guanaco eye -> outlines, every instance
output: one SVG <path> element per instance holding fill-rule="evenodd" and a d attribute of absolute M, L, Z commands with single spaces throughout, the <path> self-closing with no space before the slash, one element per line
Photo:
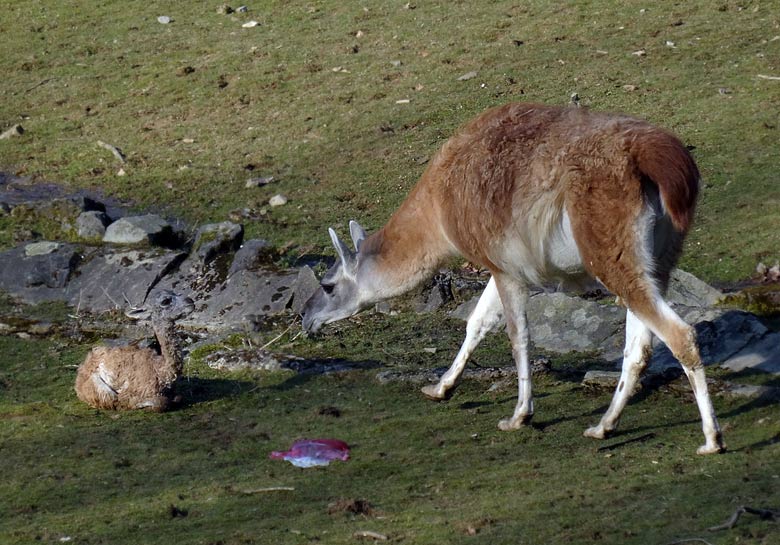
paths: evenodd
<path fill-rule="evenodd" d="M 322 288 L 325 293 L 329 295 L 332 294 L 333 290 L 334 290 L 335 286 L 334 284 L 322 284 Z"/>

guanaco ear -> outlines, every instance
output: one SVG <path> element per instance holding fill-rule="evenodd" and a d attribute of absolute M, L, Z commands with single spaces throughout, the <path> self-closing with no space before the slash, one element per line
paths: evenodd
<path fill-rule="evenodd" d="M 367 236 L 365 231 L 356 220 L 351 220 L 349 223 L 350 232 L 353 243 L 355 247 L 355 251 L 359 252 L 361 244 L 366 237 Z"/>
<path fill-rule="evenodd" d="M 338 254 L 346 273 L 353 274 L 356 263 L 354 256 L 349 248 L 345 243 L 341 241 L 335 231 L 331 228 L 328 229 L 333 244 Z"/>

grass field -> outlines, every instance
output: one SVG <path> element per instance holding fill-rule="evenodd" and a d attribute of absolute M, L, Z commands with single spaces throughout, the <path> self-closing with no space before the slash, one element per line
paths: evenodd
<path fill-rule="evenodd" d="M 20 122 L 26 132 L 0 142 L 0 171 L 85 188 L 198 223 L 232 218 L 244 223 L 248 236 L 270 239 L 289 257 L 330 250 L 326 226 L 345 231 L 348 218 L 359 219 L 369 230 L 378 229 L 415 183 L 428 158 L 456 127 L 487 107 L 517 100 L 565 104 L 575 91 L 585 106 L 634 114 L 676 131 L 693 150 L 705 178 L 698 213 L 681 266 L 708 281 L 729 283 L 750 277 L 757 262 L 780 260 L 780 191 L 776 178 L 780 109 L 780 81 L 758 76 L 780 76 L 780 2 L 442 2 L 339 2 L 265 1 L 250 5 L 246 14 L 219 14 L 217 2 L 0 0 L 0 131 Z M 710 533 L 707 528 L 724 522 L 739 505 L 780 509 L 780 414 L 775 404 L 715 397 L 729 450 L 722 456 L 696 457 L 702 439 L 696 406 L 679 388 L 645 391 L 627 409 L 617 437 L 597 443 L 580 435 L 606 409 L 611 393 L 587 391 L 579 383 L 589 358 L 553 358 L 552 371 L 536 379 L 536 425 L 507 435 L 495 423 L 514 409 L 516 385 L 465 380 L 450 402 L 425 401 L 414 383 L 381 384 L 374 378 L 379 368 L 406 370 L 449 365 L 463 333 L 463 325 L 442 315 L 367 315 L 334 327 L 318 339 L 284 336 L 271 348 L 309 358 L 342 358 L 378 368 L 324 376 L 297 376 L 287 373 L 220 373 L 205 366 L 201 349 L 188 361 L 181 387 L 185 406 L 164 415 L 92 411 L 77 401 L 72 389 L 76 367 L 93 343 L 77 332 L 69 310 L 52 305 L 22 310 L 0 298 L 0 318 L 23 315 L 58 323 L 58 334 L 48 339 L 0 335 L 0 543 L 148 544 L 175 543 L 214 545 L 372 542 L 359 533 L 370 530 L 402 544 L 652 544 L 691 543 L 771 545 L 780 542 L 779 524 L 746 515 L 730 530 Z M 340 437 L 352 446 L 351 461 L 304 471 L 267 457 L 300 437 Z M 488 337 L 474 357 L 481 366 L 507 365 L 510 351 L 504 335 Z M 0 214 L 0 247 L 10 246 L 24 223 Z M 770 375 L 746 375 L 730 379 L 780 387 Z M 263 188 L 246 188 L 247 178 L 272 175 L 277 181 Z M 127 156 L 123 165 L 97 141 L 118 145 Z M 277 192 L 289 196 L 289 204 L 271 209 L 266 201 Z M 255 347 L 282 332 L 286 323 L 255 338 Z"/>
<path fill-rule="evenodd" d="M 11 172 L 80 187 L 92 187 L 145 206 L 154 205 L 195 222 L 242 218 L 249 236 L 266 237 L 293 254 L 327 245 L 326 225 L 344 228 L 349 218 L 360 219 L 369 230 L 379 227 L 416 181 L 428 157 L 462 123 L 489 106 L 517 100 L 564 104 L 575 91 L 586 106 L 641 116 L 676 131 L 694 150 L 705 180 L 697 221 L 682 266 L 709 280 L 727 281 L 749 277 L 758 261 L 779 260 L 780 235 L 775 223 L 780 211 L 780 190 L 775 180 L 780 103 L 780 82 L 758 77 L 780 75 L 780 27 L 777 2 L 707 3 L 597 1 L 562 4 L 546 2 L 261 2 L 244 14 L 219 15 L 216 2 L 190 2 L 181 6 L 156 1 L 2 2 L 3 54 L 0 58 L 0 127 L 22 123 L 26 134 L 0 142 L 0 165 Z M 245 188 L 247 178 L 273 175 L 279 182 L 264 188 Z M 120 147 L 128 158 L 124 166 L 95 142 L 99 140 Z M 266 200 L 279 191 L 291 199 L 287 206 L 270 210 Z M 167 26 L 156 21 L 161 14 L 174 18 Z M 460 82 L 459 77 L 474 70 L 477 76 Z M 248 20 L 258 20 L 257 28 L 241 27 Z"/>
<path fill-rule="evenodd" d="M 552 371 L 536 380 L 537 414 L 534 426 L 510 434 L 497 431 L 496 422 L 513 411 L 516 385 L 466 380 L 448 403 L 427 402 L 412 383 L 378 384 L 372 370 L 301 378 L 288 373 L 227 375 L 207 368 L 196 353 L 179 388 L 187 400 L 184 408 L 164 415 L 92 411 L 77 401 L 71 390 L 76 366 L 87 347 L 66 340 L 28 341 L 0 336 L 2 394 L 0 408 L 2 543 L 106 543 L 281 544 L 362 542 L 355 534 L 368 530 L 388 537 L 388 542 L 409 544 L 454 543 L 557 543 L 663 544 L 698 536 L 715 545 L 738 543 L 772 545 L 780 535 L 778 524 L 745 515 L 733 529 L 715 533 L 705 529 L 724 522 L 739 505 L 776 508 L 780 499 L 780 419 L 776 405 L 716 398 L 717 409 L 725 425 L 729 453 L 701 458 L 694 453 L 702 438 L 693 396 L 660 391 L 648 392 L 627 408 L 620 433 L 606 442 L 595 442 L 580 435 L 605 409 L 610 392 L 592 393 L 580 387 L 581 364 L 554 360 Z M 360 328 L 343 328 L 320 340 L 299 340 L 282 348 L 304 356 L 340 356 L 402 370 L 432 364 L 424 346 L 439 347 L 435 360 L 444 365 L 460 334 L 455 326 L 439 331 L 427 317 L 365 317 L 363 325 L 377 331 L 369 340 Z M 284 450 L 298 437 L 324 437 L 345 439 L 352 447 L 352 459 L 321 469 L 301 469 L 267 457 L 271 450 Z M 476 355 L 480 365 L 505 365 L 508 352 L 503 334 L 490 337 Z M 293 490 L 263 491 L 274 486 Z M 765 376 L 751 378 L 772 384 Z"/>

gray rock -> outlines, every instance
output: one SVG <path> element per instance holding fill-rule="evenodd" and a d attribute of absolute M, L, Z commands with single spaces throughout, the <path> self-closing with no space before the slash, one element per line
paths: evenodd
<path fill-rule="evenodd" d="M 780 333 L 774 332 L 768 332 L 755 342 L 749 343 L 737 353 L 730 357 L 722 363 L 722 367 L 730 369 L 732 371 L 741 371 L 747 369 L 758 370 L 776 375 L 780 375 Z"/>
<path fill-rule="evenodd" d="M 568 296 L 563 293 L 541 293 L 530 298 L 527 313 L 531 340 L 538 347 L 558 353 L 566 353 L 571 351 L 600 353 L 603 358 L 609 361 L 620 358 L 623 353 L 625 310 L 619 306 L 601 304 L 579 298 Z"/>
<path fill-rule="evenodd" d="M 227 221 L 215 224 L 208 224 L 201 227 L 197 231 L 193 247 L 194 251 L 202 263 L 207 264 L 219 255 L 236 251 L 240 246 L 243 239 L 244 230 L 242 225 L 237 224 Z"/>
<path fill-rule="evenodd" d="M 71 280 L 66 287 L 65 296 L 70 304 L 81 310 L 96 312 L 127 308 L 128 303 L 138 306 L 143 302 L 148 293 L 160 280 L 181 263 L 186 256 L 185 253 L 159 249 L 142 250 L 108 251 L 92 256 L 79 269 L 79 275 Z"/>
<path fill-rule="evenodd" d="M 586 373 L 582 381 L 582 385 L 594 389 L 605 389 L 614 390 L 617 386 L 620 379 L 621 373 L 616 371 L 589 370 Z"/>
<path fill-rule="evenodd" d="M 715 305 L 719 300 L 723 298 L 723 293 L 697 278 L 693 275 L 680 269 L 676 269 L 671 273 L 670 283 L 666 298 L 669 303 L 678 304 L 690 307 L 709 307 Z"/>
<path fill-rule="evenodd" d="M 431 288 L 425 291 L 415 304 L 415 311 L 419 313 L 428 313 L 437 310 L 447 303 L 453 300 L 452 282 L 450 273 L 446 271 L 440 271 L 434 276 Z"/>
<path fill-rule="evenodd" d="M 27 255 L 25 247 L 19 247 L 0 253 L 0 289 L 18 298 L 27 303 L 35 304 L 44 301 L 65 299 L 61 289 L 67 284 L 82 256 L 73 245 L 63 244 L 40 246 L 33 250 L 32 255 Z"/>
<path fill-rule="evenodd" d="M 558 292 L 556 293 L 536 293 L 529 298 L 527 313 L 531 342 L 537 347 L 551 352 L 564 353 L 575 351 L 596 353 L 609 362 L 622 357 L 624 337 L 625 309 L 617 306 L 601 304 Z M 473 299 L 460 305 L 451 315 L 466 320 L 475 307 L 479 297 Z M 502 321 L 495 329 L 504 327 L 506 322 Z"/>
<path fill-rule="evenodd" d="M 770 386 L 741 384 L 730 382 L 721 382 L 715 393 L 722 396 L 734 398 L 760 399 L 764 401 L 775 401 L 780 400 L 780 388 Z"/>
<path fill-rule="evenodd" d="M 257 269 L 270 264 L 274 257 L 275 249 L 269 242 L 259 239 L 254 239 L 244 242 L 236 252 L 227 276 L 231 276 L 238 271 Z"/>
<path fill-rule="evenodd" d="M 254 349 L 220 350 L 209 354 L 203 359 L 210 368 L 219 370 L 232 372 L 246 370 L 271 371 L 271 372 L 285 370 L 285 363 L 291 359 L 297 359 L 290 356 L 283 356 L 275 354 L 266 350 L 253 348 Z"/>
<path fill-rule="evenodd" d="M 733 370 L 740 370 L 747 366 L 754 367 L 762 364 L 772 367 L 772 360 L 777 361 L 778 356 L 774 355 L 771 346 L 764 347 L 763 343 L 772 341 L 773 334 L 752 314 L 742 311 L 716 309 L 707 312 L 707 319 L 697 320 L 697 312 L 681 312 L 690 324 L 694 322 L 702 361 L 705 365 L 718 364 Z M 653 356 L 650 361 L 649 372 L 660 373 L 671 368 L 680 368 L 679 364 L 667 347 L 655 338 Z M 780 345 L 775 344 L 774 353 Z"/>
<path fill-rule="evenodd" d="M 151 214 L 140 216 L 134 216 L 122 218 L 109 225 L 103 238 L 103 242 L 119 244 L 138 244 L 165 245 L 170 243 L 174 237 L 172 226 L 158 215 Z"/>
<path fill-rule="evenodd" d="M 293 293 L 292 309 L 295 314 L 299 314 L 310 297 L 319 289 L 320 285 L 319 281 L 313 271 L 309 266 L 304 266 L 299 270 Z"/>
<path fill-rule="evenodd" d="M 255 271 L 241 270 L 229 277 L 226 282 L 213 284 L 209 290 L 192 290 L 197 306 L 196 311 L 181 323 L 189 326 L 210 331 L 222 331 L 226 330 L 245 331 L 252 328 L 258 317 L 273 315 L 282 312 L 288 307 L 298 274 L 294 272 L 274 273 L 266 271 Z M 187 293 L 186 282 L 180 282 L 177 288 Z M 161 283 L 160 287 L 166 287 L 166 283 Z M 171 278 L 165 282 L 170 283 Z"/>
<path fill-rule="evenodd" d="M 110 224 L 110 220 L 104 212 L 96 210 L 83 212 L 76 218 L 76 227 L 79 238 L 87 240 L 102 240 L 106 231 L 106 227 Z"/>

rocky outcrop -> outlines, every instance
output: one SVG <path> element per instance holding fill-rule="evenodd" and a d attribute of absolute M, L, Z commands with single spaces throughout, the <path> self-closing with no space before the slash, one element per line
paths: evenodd
<path fill-rule="evenodd" d="M 266 318 L 283 312 L 298 313 L 320 283 L 310 266 L 280 271 L 274 267 L 275 250 L 266 240 L 243 240 L 243 226 L 228 221 L 201 226 L 187 244 L 180 230 L 158 215 L 126 215 L 111 223 L 118 210 L 87 196 L 60 196 L 28 202 L 3 185 L 5 178 L 0 176 L 0 209 L 6 214 L 40 221 L 84 242 L 32 241 L 0 253 L 0 289 L 24 302 L 65 301 L 80 311 L 97 313 L 139 305 L 161 289 L 170 289 L 189 295 L 196 303 L 196 310 L 181 326 L 212 332 L 249 331 L 258 329 Z M 716 306 L 724 294 L 680 270 L 674 272 L 668 298 L 682 318 L 695 325 L 704 363 L 721 365 L 735 371 L 754 369 L 780 374 L 780 333 L 769 330 L 755 315 Z M 625 310 L 606 294 L 581 298 L 550 290 L 532 293 L 527 310 L 532 342 L 538 350 L 557 353 L 580 352 L 618 364 L 623 354 Z M 411 305 L 417 312 L 426 313 L 457 306 L 451 314 L 466 320 L 487 280 L 475 273 L 463 277 L 442 270 Z M 651 372 L 663 373 L 680 368 L 668 350 L 658 342 L 650 366 Z M 106 229 L 100 245 L 89 244 L 101 238 L 101 229 Z M 381 308 L 390 313 L 393 302 Z"/>

